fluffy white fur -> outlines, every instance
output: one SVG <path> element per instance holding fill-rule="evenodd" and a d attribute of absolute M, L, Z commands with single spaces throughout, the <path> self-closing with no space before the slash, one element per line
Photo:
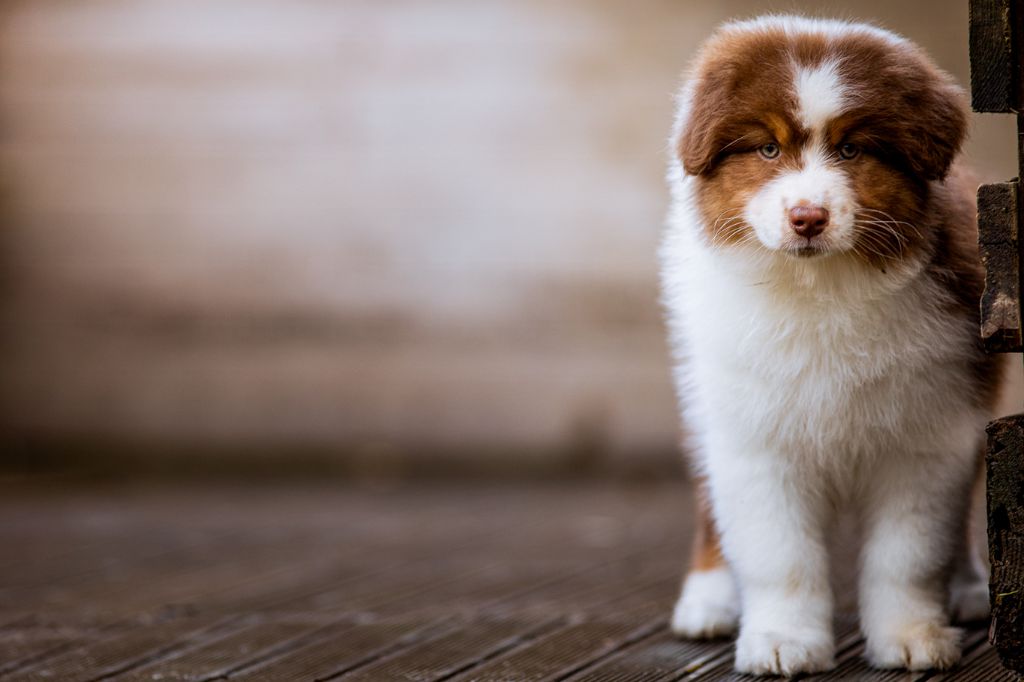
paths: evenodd
<path fill-rule="evenodd" d="M 675 378 L 698 469 L 706 478 L 730 571 L 690 576 L 672 619 L 675 631 L 699 637 L 731 631 L 742 613 L 735 665 L 741 672 L 785 674 L 828 669 L 833 665 L 833 596 L 830 591 L 826 538 L 840 508 L 862 516 L 865 536 L 860 577 L 860 610 L 870 661 L 879 666 L 918 669 L 949 665 L 959 658 L 958 630 L 947 627 L 943 588 L 931 576 L 952 552 L 950 532 L 964 512 L 956 501 L 966 500 L 987 415 L 970 405 L 964 357 L 975 329 L 942 311 L 948 294 L 921 274 L 921 265 L 905 264 L 882 272 L 848 259 L 799 259 L 779 253 L 793 238 L 784 211 L 800 201 L 827 206 L 833 217 L 827 236 L 839 250 L 846 246 L 854 206 L 841 174 L 831 171 L 822 153 L 814 152 L 806 170 L 784 174 L 762 189 L 744 210 L 764 250 L 710 246 L 695 201 L 696 182 L 672 159 L 669 177 L 674 200 L 661 253 L 664 299 L 676 361 Z M 833 68 L 796 77 L 808 103 L 803 112 L 816 132 L 841 109 L 845 97 Z M 968 561 L 958 571 L 953 608 L 974 615 L 984 609 L 981 573 Z M 845 31 L 847 24 L 775 17 L 763 21 L 797 30 Z M 692 85 L 686 85 L 681 96 L 676 134 L 685 127 Z M 757 30 L 757 22 L 733 24 L 733 30 Z"/>
<path fill-rule="evenodd" d="M 681 595 L 672 614 L 671 627 L 675 634 L 691 638 L 711 638 L 731 634 L 735 631 L 739 618 L 739 602 L 734 578 L 729 570 L 725 567 L 693 573 L 688 576 Z"/>

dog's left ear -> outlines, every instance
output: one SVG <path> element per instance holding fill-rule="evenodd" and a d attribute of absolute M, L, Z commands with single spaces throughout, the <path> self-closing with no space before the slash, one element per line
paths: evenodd
<path fill-rule="evenodd" d="M 940 180 L 944 179 L 965 138 L 968 122 L 966 98 L 962 90 L 952 82 L 942 82 L 906 96 L 905 102 L 907 118 L 892 124 L 901 132 L 897 137 L 906 162 L 917 175 L 928 180 Z"/>

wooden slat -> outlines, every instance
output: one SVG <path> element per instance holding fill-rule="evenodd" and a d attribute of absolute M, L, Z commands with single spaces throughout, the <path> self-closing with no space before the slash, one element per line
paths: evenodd
<path fill-rule="evenodd" d="M 474 621 L 460 625 L 455 631 L 436 639 L 421 643 L 356 670 L 344 676 L 345 681 L 373 682 L 384 680 L 414 680 L 421 682 L 445 679 L 463 671 L 474 669 L 486 661 L 516 647 L 521 646 L 555 627 L 557 622 L 485 621 Z"/>
<path fill-rule="evenodd" d="M 978 190 L 979 245 L 981 257 L 985 270 L 985 288 L 981 303 L 981 336 L 988 352 L 1019 352 L 1022 346 L 1020 283 L 1020 249 L 1017 226 L 1018 216 L 1018 182 L 982 185 Z"/>
<path fill-rule="evenodd" d="M 13 682 L 51 682 L 56 679 L 65 682 L 87 682 L 126 671 L 143 664 L 154 658 L 185 647 L 219 627 L 201 619 L 183 619 L 159 625 L 143 625 L 92 643 L 70 649 L 52 658 L 47 659 L 25 671 L 4 678 Z"/>
<path fill-rule="evenodd" d="M 698 642 L 681 640 L 667 631 L 641 641 L 617 654 L 610 657 L 567 679 L 567 682 L 655 682 L 679 679 L 680 673 L 693 674 L 707 665 L 727 657 L 733 646 L 731 641 Z"/>
<path fill-rule="evenodd" d="M 633 622 L 584 622 L 570 625 L 452 679 L 467 682 L 509 682 L 556 679 L 570 675 L 599 660 L 614 653 L 639 640 L 654 634 L 663 625 L 658 622 L 639 623 Z"/>
<path fill-rule="evenodd" d="M 489 592 L 480 592 L 474 595 L 478 609 L 491 613 L 513 614 L 527 612 L 540 613 L 595 613 L 614 608 L 619 618 L 652 616 L 650 609 L 651 601 L 656 602 L 656 608 L 663 614 L 669 611 L 672 596 L 678 589 L 678 561 L 664 562 L 663 557 L 673 557 L 675 553 L 671 551 L 659 552 L 657 547 L 653 552 L 620 554 L 607 563 L 584 564 L 548 571 L 548 575 L 534 575 L 536 571 L 513 571 L 513 576 L 502 585 Z M 614 591 L 609 591 L 609 585 L 615 585 Z"/>
<path fill-rule="evenodd" d="M 309 640 L 313 634 L 323 630 L 322 623 L 295 621 L 263 622 L 229 633 L 225 636 L 198 645 L 180 653 L 136 669 L 117 679 L 138 682 L 157 680 L 204 680 L 224 676 L 235 670 L 254 665 L 258 662 L 270 658 L 274 654 Z M 334 630 L 344 630 L 346 626 Z"/>
<path fill-rule="evenodd" d="M 992 617 L 991 640 L 1005 665 L 1024 673 L 1024 504 L 1024 414 L 993 421 L 987 428 L 988 446 L 986 458 L 989 547 L 991 567 L 990 592 L 993 609 Z"/>
<path fill-rule="evenodd" d="M 312 642 L 259 665 L 232 675 L 230 679 L 251 682 L 279 682 L 283 680 L 323 680 L 332 678 L 371 662 L 389 653 L 401 650 L 416 643 L 445 635 L 452 630 L 450 623 L 442 622 L 427 623 L 412 621 L 392 621 L 357 625 L 336 636 Z"/>
<path fill-rule="evenodd" d="M 1011 36 L 1012 17 L 1010 0 L 970 0 L 970 47 L 972 106 L 976 112 L 1008 113 L 1015 109 L 1017 100 L 1016 91 L 1016 64 Z"/>
<path fill-rule="evenodd" d="M 49 629 L 41 630 L 34 628 L 26 629 L 4 634 L 0 639 L 0 674 L 11 673 L 31 667 L 36 662 L 56 656 L 74 647 L 79 647 L 98 638 L 97 634 L 76 632 L 72 630 L 56 631 Z"/>

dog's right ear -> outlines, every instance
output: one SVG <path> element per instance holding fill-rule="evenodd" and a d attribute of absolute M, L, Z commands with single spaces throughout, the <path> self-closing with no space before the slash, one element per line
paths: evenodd
<path fill-rule="evenodd" d="M 702 175 L 712 171 L 727 144 L 726 123 L 725 113 L 728 109 L 729 91 L 728 78 L 720 78 L 710 79 L 704 76 L 687 88 L 687 101 L 681 105 L 687 109 L 676 144 L 676 151 L 684 169 L 689 175 Z"/>

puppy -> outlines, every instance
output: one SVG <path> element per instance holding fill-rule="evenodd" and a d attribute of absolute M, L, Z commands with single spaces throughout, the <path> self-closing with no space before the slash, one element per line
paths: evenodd
<path fill-rule="evenodd" d="M 978 309 L 983 280 L 977 253 L 974 188 L 955 164 L 968 122 L 963 92 L 919 48 L 898 35 L 864 24 L 775 16 L 725 25 L 703 46 L 679 97 L 669 178 L 674 199 L 661 252 L 663 291 L 681 408 L 703 497 L 697 546 L 672 623 L 676 633 L 697 638 L 739 631 L 735 662 L 739 672 L 787 675 L 834 667 L 833 603 L 827 547 L 839 513 L 855 516 L 860 528 L 859 611 L 870 663 L 881 668 L 949 668 L 960 656 L 959 631 L 949 626 L 951 614 L 971 618 L 987 613 L 985 577 L 963 541 L 969 496 L 999 384 L 998 359 L 985 355 L 978 340 Z"/>

